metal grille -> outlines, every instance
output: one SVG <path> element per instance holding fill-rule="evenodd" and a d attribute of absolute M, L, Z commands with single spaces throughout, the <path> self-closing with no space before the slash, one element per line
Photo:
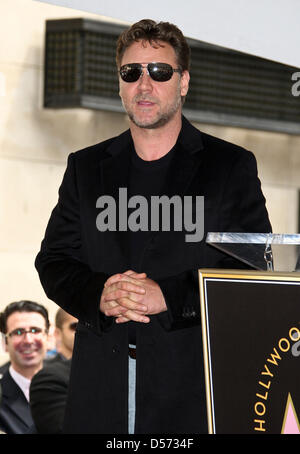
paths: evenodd
<path fill-rule="evenodd" d="M 233 51 L 216 50 L 212 48 L 194 46 L 192 50 L 191 84 L 186 105 L 189 109 L 215 112 L 221 114 L 226 114 L 259 119 L 274 120 L 282 122 L 300 122 L 300 104 L 299 99 L 293 96 L 291 92 L 292 83 L 291 78 L 296 69 L 285 65 Z"/>
<path fill-rule="evenodd" d="M 117 37 L 125 28 L 100 22 L 82 19 L 67 19 L 65 20 L 50 20 L 46 22 L 45 67 L 45 73 L 44 106 L 50 108 L 87 107 L 85 108 L 121 110 L 122 106 L 118 94 L 118 80 L 115 62 L 115 49 Z"/>
<path fill-rule="evenodd" d="M 184 114 L 192 120 L 204 122 L 260 129 L 283 131 L 300 134 L 300 98 L 291 95 L 292 75 L 298 69 L 274 62 L 189 39 L 192 52 L 190 89 L 184 107 Z M 121 26 L 83 19 L 68 19 L 46 21 L 45 84 L 44 103 L 45 107 L 83 107 L 95 109 L 123 111 L 118 94 L 118 80 L 115 63 L 115 48 L 118 35 L 125 29 Z"/>
<path fill-rule="evenodd" d="M 84 43 L 85 63 L 83 73 L 83 92 L 95 96 L 104 96 L 110 98 L 114 98 L 118 99 L 118 79 L 116 69 L 114 62 L 115 58 L 115 45 L 116 37 L 113 35 L 104 35 L 92 32 L 87 34 Z M 106 68 L 105 72 L 102 68 Z"/>
<path fill-rule="evenodd" d="M 46 69 L 45 92 L 51 101 L 51 96 L 56 95 L 70 93 L 80 93 L 81 89 L 81 75 L 79 69 L 79 65 L 81 57 L 81 37 L 79 31 L 71 32 L 65 31 L 67 32 L 55 32 L 47 34 L 46 47 Z M 47 97 L 45 100 L 47 105 Z"/>

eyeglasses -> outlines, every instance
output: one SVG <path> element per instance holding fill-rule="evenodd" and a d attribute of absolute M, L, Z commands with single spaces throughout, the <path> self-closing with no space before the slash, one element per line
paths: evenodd
<path fill-rule="evenodd" d="M 76 331 L 77 325 L 78 323 L 76 322 L 71 323 L 69 325 L 69 329 L 72 331 Z"/>
<path fill-rule="evenodd" d="M 135 82 L 142 76 L 143 72 L 143 68 L 147 68 L 147 72 L 154 81 L 159 82 L 164 82 L 170 80 L 175 72 L 181 73 L 183 71 L 179 68 L 174 69 L 171 65 L 165 63 L 154 62 L 146 64 L 136 63 L 131 63 L 121 66 L 120 71 L 120 75 L 123 81 L 130 83 Z"/>
<path fill-rule="evenodd" d="M 30 327 L 29 329 L 21 328 L 19 328 L 15 329 L 6 335 L 6 337 L 16 338 L 20 338 L 24 336 L 26 335 L 24 334 L 30 334 L 36 337 L 47 332 L 47 330 L 37 327 Z"/>

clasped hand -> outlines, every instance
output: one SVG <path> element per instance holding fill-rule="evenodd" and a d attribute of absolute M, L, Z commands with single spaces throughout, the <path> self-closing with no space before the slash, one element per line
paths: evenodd
<path fill-rule="evenodd" d="M 100 300 L 100 310 L 107 316 L 111 316 L 116 317 L 116 323 L 122 323 L 130 321 L 130 320 L 143 323 L 149 323 L 150 319 L 148 315 L 156 314 L 168 310 L 161 290 L 158 284 L 154 281 L 147 277 L 145 273 L 139 273 L 129 270 L 124 273 L 120 273 L 112 276 L 106 281 Z"/>

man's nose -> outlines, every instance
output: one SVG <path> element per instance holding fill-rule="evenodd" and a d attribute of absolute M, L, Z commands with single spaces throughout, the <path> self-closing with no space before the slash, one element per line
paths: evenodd
<path fill-rule="evenodd" d="M 152 80 L 149 74 L 148 73 L 147 68 L 143 68 L 143 71 L 139 79 L 139 88 L 142 90 L 152 90 Z"/>
<path fill-rule="evenodd" d="M 31 342 L 33 341 L 35 337 L 34 334 L 28 331 L 26 331 L 23 335 L 23 341 Z"/>

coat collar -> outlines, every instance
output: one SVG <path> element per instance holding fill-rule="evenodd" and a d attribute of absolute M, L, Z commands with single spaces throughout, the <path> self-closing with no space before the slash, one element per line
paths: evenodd
<path fill-rule="evenodd" d="M 188 153 L 193 154 L 204 150 L 204 146 L 202 138 L 202 133 L 196 128 L 182 115 L 182 127 L 178 139 L 177 143 Z"/>
<path fill-rule="evenodd" d="M 202 133 L 197 129 L 182 115 L 182 127 L 176 143 L 174 156 L 167 177 L 163 191 L 164 195 L 180 194 L 184 193 L 191 179 L 197 170 L 204 154 L 204 146 L 202 138 Z M 103 185 L 102 189 L 104 194 L 109 194 L 116 198 L 120 187 L 128 187 L 130 162 L 130 154 L 135 146 L 129 129 L 112 141 L 106 151 L 111 157 L 102 161 L 101 170 L 101 180 Z"/>
<path fill-rule="evenodd" d="M 183 150 L 187 153 L 193 154 L 200 151 L 204 150 L 204 146 L 202 138 L 202 133 L 196 128 L 182 115 L 182 127 L 180 133 L 178 137 L 177 142 Z M 113 157 L 118 155 L 127 150 L 131 147 L 133 147 L 133 142 L 130 130 L 128 129 L 120 135 L 114 140 L 105 151 Z"/>
<path fill-rule="evenodd" d="M 171 165 L 163 189 L 163 194 L 170 197 L 174 195 L 184 195 L 186 192 L 201 162 L 204 155 L 204 147 L 201 132 L 197 129 L 182 116 L 182 127 L 176 144 L 174 156 L 171 162 Z"/>

